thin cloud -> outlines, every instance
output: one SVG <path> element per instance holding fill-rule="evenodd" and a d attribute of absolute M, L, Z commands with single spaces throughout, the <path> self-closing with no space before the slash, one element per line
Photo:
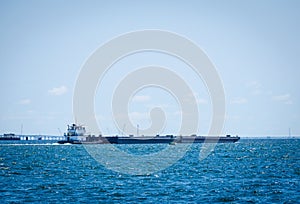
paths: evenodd
<path fill-rule="evenodd" d="M 292 102 L 291 97 L 289 93 L 286 94 L 278 95 L 272 97 L 273 102 L 274 101 L 283 102 L 285 104 L 292 104 Z"/>
<path fill-rule="evenodd" d="M 134 102 L 145 102 L 150 100 L 152 98 L 148 95 L 137 95 L 133 97 L 132 100 Z"/>
<path fill-rule="evenodd" d="M 248 82 L 246 85 L 246 87 L 247 87 L 252 91 L 250 92 L 254 95 L 258 95 L 262 93 L 262 86 L 260 82 L 256 81 L 250 81 L 252 82 Z"/>
<path fill-rule="evenodd" d="M 62 95 L 66 93 L 67 93 L 68 89 L 66 86 L 59 86 L 61 87 L 56 87 L 49 90 L 48 91 L 49 94 L 52 95 L 53 95 L 57 96 Z"/>
<path fill-rule="evenodd" d="M 239 120 L 241 117 L 238 115 L 227 115 L 226 114 L 225 119 L 230 120 Z"/>
<path fill-rule="evenodd" d="M 245 85 L 250 88 L 254 88 L 257 89 L 262 87 L 260 86 L 262 86 L 260 82 L 256 81 L 253 81 L 249 82 Z"/>
<path fill-rule="evenodd" d="M 248 102 L 249 101 L 245 98 L 239 97 L 235 97 L 237 98 L 233 98 L 230 102 L 232 104 L 244 104 Z"/>
<path fill-rule="evenodd" d="M 130 114 L 129 112 L 129 117 L 134 120 L 148 119 L 149 117 L 149 113 L 145 112 L 131 112 Z"/>
<path fill-rule="evenodd" d="M 207 100 L 203 98 L 199 98 L 199 94 L 196 92 L 191 93 L 193 94 L 188 94 L 184 99 L 184 101 L 188 103 L 195 104 L 195 103 L 199 105 L 203 104 L 207 104 L 208 102 Z"/>
<path fill-rule="evenodd" d="M 19 104 L 23 105 L 27 105 L 31 103 L 31 100 L 29 99 L 23 99 L 19 101 Z"/>
<path fill-rule="evenodd" d="M 146 104 L 145 107 L 150 109 L 157 108 L 155 107 L 163 109 L 167 108 L 174 107 L 174 105 L 166 104 L 150 103 L 152 104 Z"/>
<path fill-rule="evenodd" d="M 199 98 L 201 99 L 196 99 L 197 104 L 206 104 L 209 102 L 205 99 Z"/>
<path fill-rule="evenodd" d="M 173 114 L 173 115 L 178 116 L 179 115 L 180 116 L 184 113 L 181 111 L 175 111 Z"/>

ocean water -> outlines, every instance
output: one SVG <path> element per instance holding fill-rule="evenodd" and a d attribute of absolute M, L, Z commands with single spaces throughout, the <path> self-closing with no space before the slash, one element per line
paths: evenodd
<path fill-rule="evenodd" d="M 201 144 L 194 144 L 184 157 L 173 165 L 162 171 L 146 175 L 129 175 L 115 172 L 107 169 L 92 158 L 82 145 L 58 145 L 54 143 L 27 141 L 0 141 L 0 203 L 21 203 L 25 202 L 38 203 L 61 203 L 78 202 L 101 203 L 138 203 L 142 202 L 163 203 L 221 203 L 225 202 L 234 203 L 300 203 L 300 139 L 278 139 L 264 140 L 260 139 L 250 140 L 242 139 L 238 143 L 230 144 L 218 144 L 214 150 L 206 159 L 199 161 L 199 152 L 202 146 Z M 161 145 L 120 145 L 119 148 L 133 154 L 144 154 L 165 148 L 167 146 Z"/>

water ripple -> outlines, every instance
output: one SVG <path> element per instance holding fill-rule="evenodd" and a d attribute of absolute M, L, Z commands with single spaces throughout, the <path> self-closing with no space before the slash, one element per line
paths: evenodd
<path fill-rule="evenodd" d="M 81 145 L 74 145 L 32 144 L 28 145 L 15 143 L 14 144 L 0 143 L 0 199 L 2 203 L 21 202 L 57 202 L 61 203 L 78 202 L 123 202 L 138 203 L 142 202 L 165 203 L 175 202 L 180 203 L 206 203 L 217 202 L 242 203 L 246 202 L 253 203 L 297 203 L 300 199 L 299 191 L 300 159 L 299 149 L 300 145 L 300 140 L 242 140 L 237 144 L 218 144 L 212 154 L 202 161 L 198 160 L 201 144 L 194 144 L 188 154 L 178 162 L 163 171 L 150 175 L 132 176 L 116 173 L 103 167 L 92 158 Z M 162 145 L 123 145 L 118 148 L 133 154 L 150 154 L 166 147 Z"/>

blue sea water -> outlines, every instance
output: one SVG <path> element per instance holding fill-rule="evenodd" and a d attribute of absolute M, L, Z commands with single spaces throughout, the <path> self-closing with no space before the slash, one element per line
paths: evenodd
<path fill-rule="evenodd" d="M 253 139 L 249 140 L 243 139 L 237 143 L 229 144 L 218 144 L 214 150 L 206 159 L 199 161 L 199 154 L 202 144 L 194 144 L 184 157 L 168 168 L 162 171 L 147 175 L 137 176 L 118 173 L 107 169 L 92 158 L 82 145 L 60 145 L 44 142 L 22 141 L 14 142 L 10 141 L 0 142 L 0 203 L 21 203 L 25 202 L 40 203 L 61 203 L 78 202 L 101 203 L 138 203 L 142 202 L 163 203 L 212 203 L 216 202 L 243 203 L 299 203 L 300 199 L 300 139 Z M 137 154 L 145 154 L 154 150 L 160 150 L 166 146 L 158 145 L 119 145 L 120 149 Z"/>

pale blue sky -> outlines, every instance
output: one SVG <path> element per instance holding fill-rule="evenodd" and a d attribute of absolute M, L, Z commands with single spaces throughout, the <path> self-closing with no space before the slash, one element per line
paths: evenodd
<path fill-rule="evenodd" d="M 117 36 L 131 31 L 147 29 L 161 29 L 177 33 L 191 40 L 204 50 L 216 67 L 224 84 L 226 100 L 226 120 L 223 133 L 247 136 L 287 135 L 290 127 L 293 134 L 300 135 L 300 97 L 299 90 L 300 63 L 299 59 L 300 47 L 300 1 L 294 1 L 144 1 L 0 1 L 0 83 L 1 87 L 0 116 L 0 134 L 8 132 L 20 133 L 20 128 L 23 123 L 23 134 L 59 134 L 58 128 L 64 131 L 67 124 L 73 122 L 72 103 L 73 92 L 77 77 L 82 66 L 91 53 L 104 43 Z M 155 53 L 141 53 L 116 64 L 103 83 L 95 98 L 96 112 L 104 134 L 118 133 L 110 115 L 110 95 L 119 79 L 132 69 L 151 64 L 156 64 L 171 67 L 184 78 L 188 80 L 199 101 L 199 110 L 201 117 L 199 134 L 206 134 L 209 125 L 211 112 L 209 97 L 203 85 L 184 64 L 177 63 L 175 59 Z M 143 129 L 148 126 L 147 111 L 154 104 L 164 107 L 169 121 L 163 133 L 173 133 L 177 132 L 179 110 L 172 97 L 157 90 L 142 90 L 129 106 L 133 122 L 139 123 Z"/>

